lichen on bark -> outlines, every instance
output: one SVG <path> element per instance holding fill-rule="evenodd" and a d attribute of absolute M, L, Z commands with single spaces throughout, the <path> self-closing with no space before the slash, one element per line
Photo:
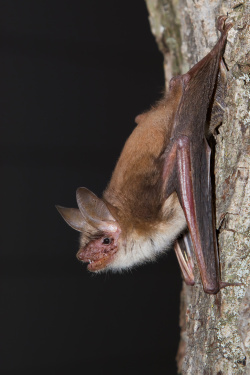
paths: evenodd
<path fill-rule="evenodd" d="M 250 314 L 249 310 L 250 296 L 250 274 L 249 270 L 250 256 L 250 217 L 249 213 L 250 203 L 250 121 L 250 1 L 194 0 L 146 0 L 150 16 L 150 24 L 157 43 L 164 56 L 165 75 L 167 85 L 172 75 L 183 73 L 208 53 L 215 43 L 220 33 L 216 29 L 216 20 L 219 15 L 228 13 L 228 18 L 235 24 L 229 33 L 224 59 L 228 68 L 228 83 L 225 113 L 223 123 L 219 128 L 216 137 L 215 158 L 216 222 L 220 255 L 221 277 L 223 281 L 242 282 L 242 286 L 224 288 L 216 296 L 206 295 L 203 291 L 198 272 L 196 267 L 195 275 L 197 282 L 194 287 L 183 286 L 181 297 L 181 312 L 180 316 L 181 340 L 177 358 L 179 373 L 192 375 L 199 374 L 215 375 L 230 374 L 250 374 Z"/>

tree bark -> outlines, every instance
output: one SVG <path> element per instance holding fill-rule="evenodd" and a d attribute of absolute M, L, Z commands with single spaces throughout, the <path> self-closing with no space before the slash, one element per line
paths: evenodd
<path fill-rule="evenodd" d="M 245 285 L 222 289 L 216 296 L 206 295 L 203 291 L 197 266 L 195 272 L 196 283 L 194 287 L 183 285 L 180 313 L 181 338 L 177 357 L 178 371 L 182 374 L 196 375 L 250 374 L 250 273 L 249 269 L 250 247 L 250 180 L 249 176 L 250 146 L 250 31 L 250 1 L 194 0 L 146 0 L 152 32 L 164 57 L 164 67 L 167 87 L 170 79 L 173 75 L 182 74 L 208 53 L 217 41 L 219 33 L 216 29 L 216 20 L 219 15 L 228 14 L 229 20 L 233 21 L 234 26 L 229 32 L 224 58 L 228 69 L 227 107 L 224 114 L 224 119 L 215 138 L 215 163 L 214 167 L 216 203 L 216 223 L 220 256 L 221 277 L 222 281 L 241 282 Z"/>

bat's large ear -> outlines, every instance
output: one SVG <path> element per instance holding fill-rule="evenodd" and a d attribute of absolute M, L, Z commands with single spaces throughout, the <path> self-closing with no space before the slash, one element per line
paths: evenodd
<path fill-rule="evenodd" d="M 59 206 L 56 206 L 57 209 L 65 221 L 74 229 L 80 232 L 83 231 L 83 230 L 86 225 L 86 221 L 84 217 L 82 215 L 79 209 L 71 208 L 67 208 Z"/>
<path fill-rule="evenodd" d="M 76 196 L 78 206 L 82 215 L 89 224 L 95 228 L 102 231 L 116 232 L 118 228 L 118 225 L 114 218 L 111 214 L 103 200 L 99 199 L 96 195 L 86 188 L 82 187 L 77 189 Z"/>

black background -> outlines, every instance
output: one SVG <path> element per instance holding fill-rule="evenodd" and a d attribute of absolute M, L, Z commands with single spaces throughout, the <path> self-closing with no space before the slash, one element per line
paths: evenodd
<path fill-rule="evenodd" d="M 150 30 L 146 6 L 143 0 L 105 1 L 6 0 L 1 2 L 0 23 L 2 115 L 1 126 L 1 250 L 0 273 L 1 282 L 0 321 L 1 358 L 0 371 L 1 375 L 40 374 L 176 374 L 175 357 L 179 339 L 179 294 L 181 286 L 181 277 L 173 251 L 156 262 L 122 274 L 91 275 L 74 257 L 78 248 L 78 233 L 66 225 L 54 208 L 55 204 L 76 208 L 75 191 L 78 186 L 86 186 L 100 196 L 107 183 L 126 139 L 134 128 L 134 117 L 160 98 L 164 83 L 162 58 Z"/>

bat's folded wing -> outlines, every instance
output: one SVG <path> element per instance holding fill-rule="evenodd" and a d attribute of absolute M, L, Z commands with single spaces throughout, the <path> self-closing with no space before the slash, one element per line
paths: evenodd
<path fill-rule="evenodd" d="M 219 266 L 212 208 L 211 195 L 210 172 L 210 149 L 205 138 L 202 141 L 202 145 L 193 144 L 187 135 L 176 138 L 171 150 L 168 154 L 166 161 L 165 176 L 167 176 L 166 181 L 166 191 L 167 197 L 174 189 L 177 193 L 178 197 L 186 218 L 188 228 L 197 260 L 203 285 L 204 291 L 213 294 L 218 292 L 220 288 L 220 283 Z M 190 284 L 194 283 L 192 273 L 188 273 L 186 281 Z M 181 262 L 180 264 L 183 272 L 185 262 Z M 176 175 L 171 179 L 171 172 Z M 178 250 L 178 244 L 175 249 Z"/>

